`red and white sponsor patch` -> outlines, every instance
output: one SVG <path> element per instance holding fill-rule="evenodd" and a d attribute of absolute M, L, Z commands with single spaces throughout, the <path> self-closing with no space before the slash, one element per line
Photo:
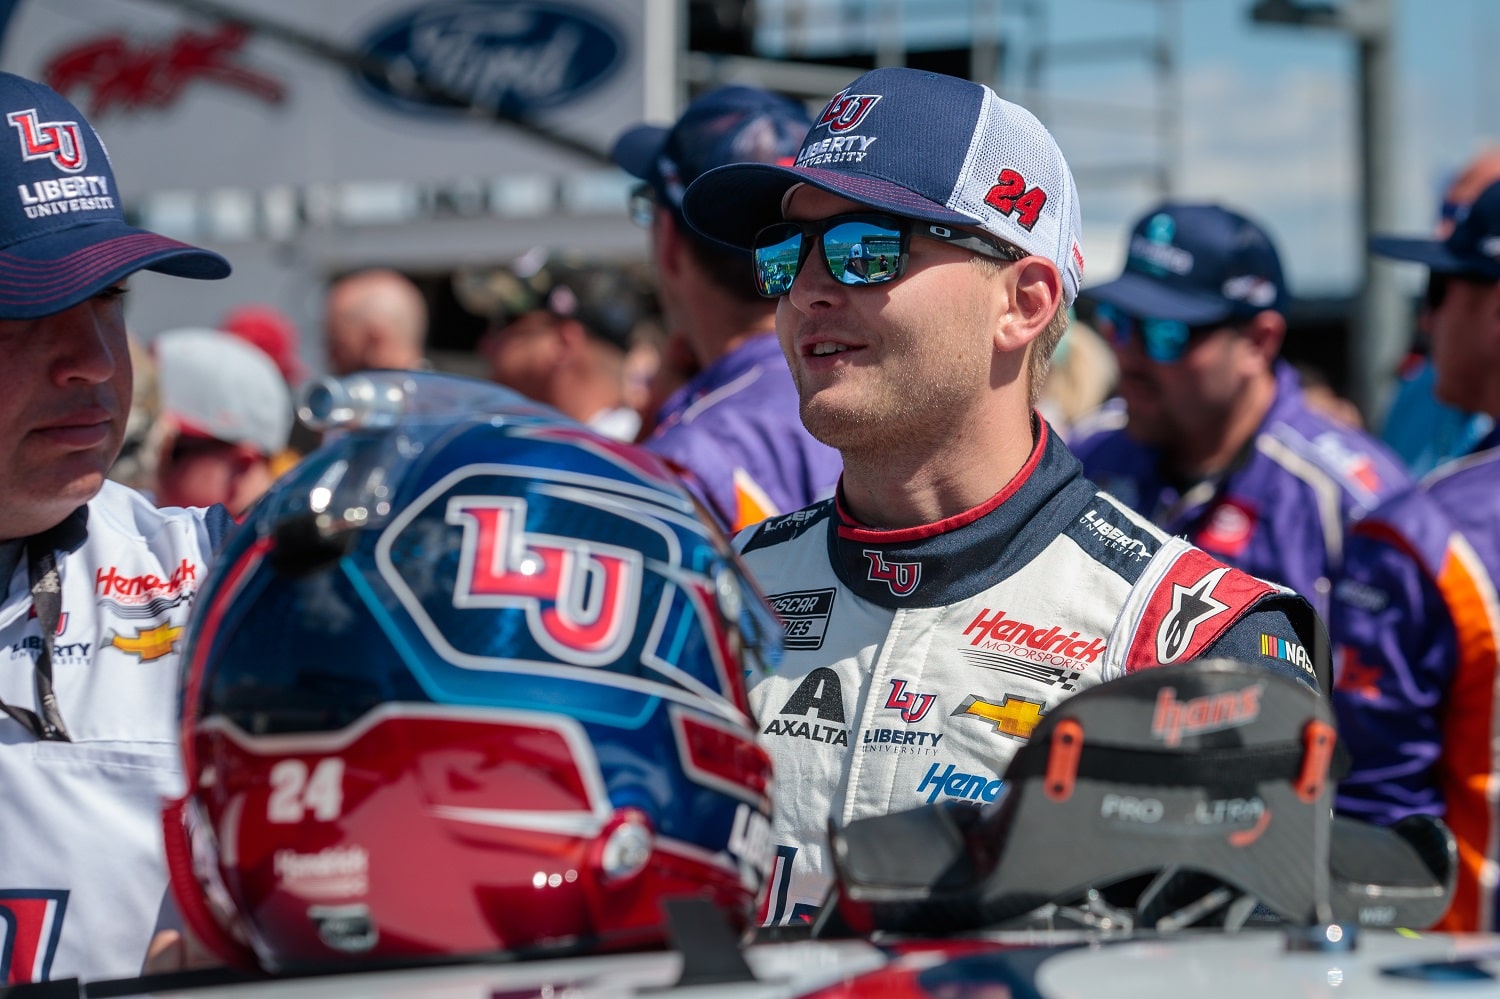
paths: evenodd
<path fill-rule="evenodd" d="M 1126 672 L 1196 659 L 1256 602 L 1276 591 L 1271 585 L 1225 565 L 1201 550 L 1187 550 L 1177 557 L 1151 594 L 1126 656 Z"/>

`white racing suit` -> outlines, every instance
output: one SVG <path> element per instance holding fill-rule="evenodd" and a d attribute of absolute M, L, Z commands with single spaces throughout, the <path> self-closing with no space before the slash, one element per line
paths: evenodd
<path fill-rule="evenodd" d="M 1327 667 L 1327 641 L 1312 606 L 1297 595 L 1225 566 L 1180 539 L 1168 537 L 1084 479 L 1076 459 L 1041 421 L 1030 461 L 1005 490 L 984 505 L 945 521 L 912 529 L 877 531 L 854 524 L 832 499 L 740 532 L 735 545 L 782 619 L 786 652 L 783 665 L 749 692 L 775 767 L 776 853 L 764 920 L 772 925 L 807 919 L 822 904 L 832 877 L 825 836 L 830 815 L 842 823 L 951 798 L 994 801 L 1010 758 L 1047 711 L 1070 694 L 1142 668 L 1212 656 L 1255 662 L 1313 685 Z"/>
<path fill-rule="evenodd" d="M 63 593 L 51 660 L 58 709 L 71 741 L 40 740 L 14 719 L 0 713 L 0 969 L 0 992 L 6 985 L 76 976 L 88 980 L 139 975 L 153 931 L 174 921 L 175 911 L 167 900 L 160 798 L 182 793 L 176 719 L 179 650 L 194 593 L 203 583 L 216 543 L 230 523 L 223 510 L 156 510 L 142 495 L 109 481 L 89 504 L 73 544 L 57 553 Z M 28 579 L 28 560 L 24 556 L 9 582 L 0 618 L 0 701 L 36 711 L 34 667 L 42 641 Z"/>

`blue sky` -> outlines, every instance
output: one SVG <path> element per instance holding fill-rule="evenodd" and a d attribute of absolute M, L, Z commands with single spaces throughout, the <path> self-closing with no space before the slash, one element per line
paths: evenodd
<path fill-rule="evenodd" d="M 1293 291 L 1301 296 L 1351 291 L 1358 277 L 1355 52 L 1351 36 L 1330 30 L 1251 24 L 1248 14 L 1253 0 L 1177 0 L 1180 138 L 1170 157 L 1176 198 L 1222 201 L 1266 223 L 1280 245 Z M 1015 57 L 998 82 L 1002 95 L 1032 106 L 1054 132 L 1078 175 L 1085 225 L 1086 281 L 1106 280 L 1119 270 L 1128 225 L 1161 195 L 1147 175 L 1118 168 L 1120 164 L 1161 162 L 1163 150 L 1149 126 L 1120 108 L 1159 108 L 1152 69 L 1144 58 L 1048 60 L 1041 95 L 1030 93 L 1020 66 L 1038 35 L 1051 44 L 1157 36 L 1161 13 L 1173 7 L 1148 0 L 803 0 L 808 45 L 834 26 L 888 23 L 893 8 L 910 34 L 965 30 L 973 3 L 997 12 Z M 1398 105 L 1398 169 L 1408 193 L 1396 208 L 1402 229 L 1420 233 L 1432 224 L 1441 188 L 1455 169 L 1485 144 L 1500 142 L 1500 45 L 1500 3 L 1495 0 L 1392 0 Z M 798 0 L 760 0 L 767 14 Z M 1366 0 L 1331 0 L 1357 6 Z"/>

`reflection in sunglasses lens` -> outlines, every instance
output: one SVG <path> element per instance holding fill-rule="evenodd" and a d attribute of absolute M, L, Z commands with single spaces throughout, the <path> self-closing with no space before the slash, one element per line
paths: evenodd
<path fill-rule="evenodd" d="M 757 246 L 754 252 L 756 276 L 761 294 L 768 296 L 780 296 L 788 292 L 796 273 L 802 241 L 801 232 L 794 226 L 775 227 L 785 232 L 773 234 L 768 232 L 766 236 L 774 240 L 767 245 Z"/>
<path fill-rule="evenodd" d="M 846 216 L 819 223 L 783 223 L 769 226 L 757 235 L 752 253 L 758 289 L 763 296 L 774 297 L 787 294 L 806 255 L 802 241 L 807 238 L 818 239 L 830 275 L 841 284 L 855 286 L 893 281 L 902 274 L 903 229 L 892 220 L 877 216 Z"/>

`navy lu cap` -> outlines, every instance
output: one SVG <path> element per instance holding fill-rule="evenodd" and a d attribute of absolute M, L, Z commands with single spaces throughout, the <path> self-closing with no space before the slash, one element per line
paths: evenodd
<path fill-rule="evenodd" d="M 32 319 L 69 309 L 141 268 L 196 279 L 218 279 L 230 274 L 230 264 L 220 255 L 126 224 L 107 151 L 91 126 L 76 107 L 49 87 L 9 73 L 0 73 L 0 112 L 5 115 L 9 137 L 0 136 L 0 296 L 0 319 Z"/>
<path fill-rule="evenodd" d="M 700 175 L 719 166 L 746 161 L 770 162 L 791 161 L 812 123 L 806 108 L 792 99 L 763 89 L 735 85 L 709 90 L 690 103 L 673 126 L 638 125 L 621 134 L 611 151 L 611 159 L 626 172 L 649 183 L 662 204 L 679 211 L 685 188 Z"/>
<path fill-rule="evenodd" d="M 896 66 L 864 74 L 832 98 L 813 125 L 791 165 L 737 164 L 709 171 L 690 185 L 682 205 L 687 222 L 707 237 L 733 246 L 749 247 L 759 229 L 782 220 L 782 198 L 799 182 L 905 218 L 982 230 L 1031 254 L 1052 260 L 1061 274 L 1066 302 L 1073 302 L 1083 275 L 1078 197 L 1071 171 L 1052 136 L 1028 110 L 999 98 L 991 88 L 964 79 Z"/>
<path fill-rule="evenodd" d="M 1137 221 L 1130 238 L 1125 269 L 1118 279 L 1084 290 L 1085 297 L 1109 304 L 1139 317 L 1178 321 L 1192 326 L 1216 323 L 1269 309 L 1283 311 L 1287 295 L 1280 259 L 1272 240 L 1260 226 L 1239 214 L 1216 205 L 1164 203 Z"/>
<path fill-rule="evenodd" d="M 1370 249 L 1379 255 L 1426 264 L 1433 272 L 1490 281 L 1500 281 L 1500 181 L 1496 181 L 1482 192 L 1445 240 L 1375 236 L 1369 240 Z"/>

